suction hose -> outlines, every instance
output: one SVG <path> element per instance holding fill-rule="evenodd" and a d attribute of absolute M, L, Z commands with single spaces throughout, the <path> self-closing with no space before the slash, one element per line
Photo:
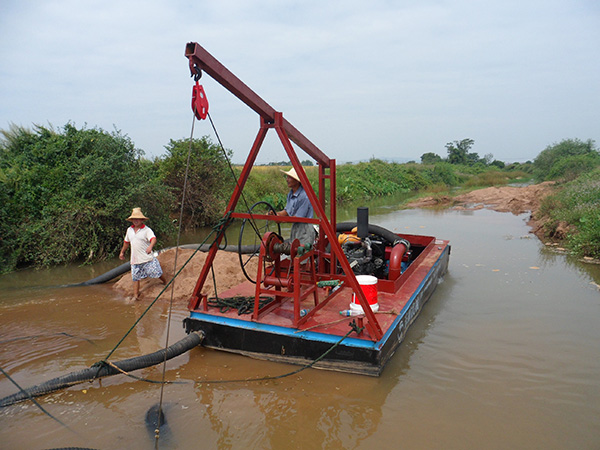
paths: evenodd
<path fill-rule="evenodd" d="M 130 271 L 130 261 L 123 264 L 99 276 L 89 280 L 79 283 L 66 285 L 65 287 L 86 286 L 104 283 L 109 281 L 117 277 L 126 272 Z"/>
<path fill-rule="evenodd" d="M 71 287 L 86 286 L 104 283 L 109 281 L 129 271 L 130 271 L 130 262 L 127 262 L 99 276 L 80 283 L 70 284 L 62 287 Z M 246 254 L 252 254 L 258 251 L 259 247 L 254 245 L 246 245 L 241 247 L 241 253 Z M 222 251 L 239 253 L 239 247 L 236 245 L 229 245 L 221 248 Z M 180 245 L 179 248 L 188 249 L 197 249 L 199 244 L 186 244 L 184 245 Z M 201 244 L 199 251 L 208 252 L 210 248 L 210 244 Z M 176 247 L 171 247 L 160 250 L 162 252 Z"/>
<path fill-rule="evenodd" d="M 122 373 L 119 370 L 107 364 L 103 364 L 98 367 L 92 367 L 61 376 L 6 397 L 0 400 L 0 407 L 5 407 L 26 400 L 30 398 L 39 396 L 62 389 L 87 381 L 92 381 L 95 379 Z M 123 371 L 128 372 L 156 365 L 180 355 L 193 348 L 201 344 L 205 334 L 201 332 L 193 332 L 181 340 L 168 347 L 150 354 L 127 359 L 114 363 L 114 365 Z"/>

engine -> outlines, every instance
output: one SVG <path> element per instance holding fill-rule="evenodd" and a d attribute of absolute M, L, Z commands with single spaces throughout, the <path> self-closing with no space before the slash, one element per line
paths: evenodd
<path fill-rule="evenodd" d="M 348 239 L 342 245 L 342 249 L 355 275 L 372 275 L 383 279 L 387 274 L 387 264 L 385 258 L 385 252 L 386 242 L 373 236 L 366 237 L 361 240 L 355 239 Z"/>

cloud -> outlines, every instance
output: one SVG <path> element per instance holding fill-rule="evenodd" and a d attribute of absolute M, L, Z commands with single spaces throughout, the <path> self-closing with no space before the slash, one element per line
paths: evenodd
<path fill-rule="evenodd" d="M 111 129 L 113 125 L 129 135 L 149 156 L 159 156 L 170 139 L 188 138 L 191 130 L 190 96 L 192 83 L 183 53 L 187 41 L 197 41 L 327 153 L 340 161 L 379 157 L 403 157 L 417 159 L 425 152 L 445 154 L 444 143 L 468 137 L 475 140 L 474 151 L 508 161 L 532 159 L 546 146 L 563 138 L 599 139 L 600 131 L 593 109 L 600 99 L 599 8 L 594 2 L 564 0 L 481 2 L 463 0 L 407 2 L 311 1 L 174 1 L 92 2 L 60 1 L 34 2 L 8 1 L 0 23 L 0 98 L 0 129 L 12 122 L 24 125 L 49 122 L 59 127 L 68 121 Z M 259 127 L 256 115 L 208 77 L 203 77 L 212 115 L 226 146 L 234 149 L 236 162 L 243 161 Z M 275 139 L 269 138 L 259 161 L 280 160 L 285 156 Z M 196 133 L 213 134 L 208 123 L 197 124 Z"/>

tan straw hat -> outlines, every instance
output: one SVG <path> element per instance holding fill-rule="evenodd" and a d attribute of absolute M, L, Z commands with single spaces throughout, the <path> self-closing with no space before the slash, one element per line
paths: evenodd
<path fill-rule="evenodd" d="M 131 215 L 126 220 L 130 221 L 133 219 L 149 220 L 148 219 L 148 218 L 142 214 L 141 208 L 133 208 Z"/>
<path fill-rule="evenodd" d="M 294 168 L 292 168 L 288 171 L 284 171 L 283 169 L 280 169 L 280 171 L 287 175 L 299 182 L 300 182 L 299 176 L 297 174 Z"/>

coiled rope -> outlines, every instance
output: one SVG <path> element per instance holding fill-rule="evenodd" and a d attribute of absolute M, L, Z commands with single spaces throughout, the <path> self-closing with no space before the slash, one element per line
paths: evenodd
<path fill-rule="evenodd" d="M 253 312 L 255 298 L 246 296 L 236 296 L 232 297 L 212 297 L 208 298 L 208 306 L 217 307 L 221 313 L 226 313 L 232 309 L 238 310 L 238 315 L 249 314 Z M 259 309 L 272 301 L 272 297 L 261 296 L 259 299 Z"/>

